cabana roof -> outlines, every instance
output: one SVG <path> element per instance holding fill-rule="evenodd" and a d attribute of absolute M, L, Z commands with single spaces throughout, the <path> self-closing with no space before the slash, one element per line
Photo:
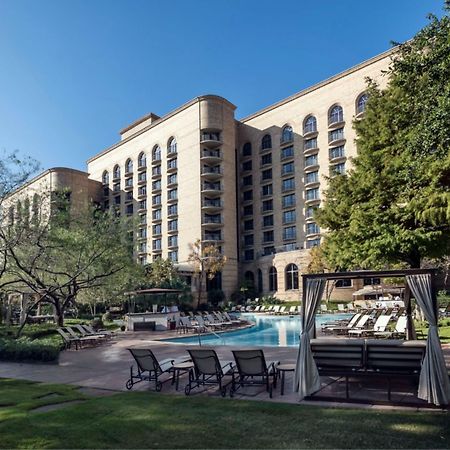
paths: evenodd
<path fill-rule="evenodd" d="M 359 279 L 375 277 L 378 278 L 390 278 L 403 277 L 408 275 L 429 274 L 435 275 L 437 273 L 437 269 L 429 268 L 431 269 L 405 269 L 383 270 L 363 270 L 359 271 L 337 272 L 331 272 L 308 274 L 302 274 L 302 279 L 312 279 L 319 278 L 329 280 L 352 279 Z"/>

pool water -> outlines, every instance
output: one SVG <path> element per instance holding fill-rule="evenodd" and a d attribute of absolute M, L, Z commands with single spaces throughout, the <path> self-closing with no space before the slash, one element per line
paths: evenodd
<path fill-rule="evenodd" d="M 299 315 L 291 316 L 272 316 L 272 315 L 244 313 L 240 316 L 256 324 L 253 327 L 242 330 L 232 331 L 223 333 L 202 335 L 200 337 L 202 345 L 224 345 L 247 346 L 298 346 L 301 326 Z M 316 316 L 316 326 L 319 327 L 322 323 L 340 319 L 348 318 L 352 314 L 324 314 Z M 184 344 L 199 344 L 199 338 L 197 334 L 193 334 L 185 337 L 166 339 L 163 341 Z"/>

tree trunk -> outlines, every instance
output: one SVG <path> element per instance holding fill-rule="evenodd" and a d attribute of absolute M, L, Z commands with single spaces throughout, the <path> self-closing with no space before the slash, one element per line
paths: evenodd
<path fill-rule="evenodd" d="M 197 299 L 197 309 L 199 308 L 201 301 L 202 292 L 203 286 L 203 275 L 201 272 L 199 275 Z"/>
<path fill-rule="evenodd" d="M 57 326 L 62 327 L 64 326 L 64 311 L 59 301 L 57 301 L 53 304 L 54 310 L 54 319 L 56 325 L 57 323 Z"/>

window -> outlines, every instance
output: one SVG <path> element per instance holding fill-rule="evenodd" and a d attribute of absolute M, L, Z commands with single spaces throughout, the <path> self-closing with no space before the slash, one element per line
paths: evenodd
<path fill-rule="evenodd" d="M 285 289 L 288 290 L 299 289 L 299 280 L 298 269 L 297 265 L 293 264 L 288 264 L 290 265 L 286 266 L 285 273 Z"/>
<path fill-rule="evenodd" d="M 250 246 L 254 244 L 254 236 L 253 234 L 249 234 L 244 236 L 244 245 L 246 246 Z"/>
<path fill-rule="evenodd" d="M 272 184 L 268 184 L 263 186 L 262 186 L 261 190 L 262 194 L 262 196 L 268 196 L 273 195 L 273 186 Z"/>
<path fill-rule="evenodd" d="M 244 207 L 244 216 L 248 216 L 253 214 L 253 205 L 248 205 Z"/>
<path fill-rule="evenodd" d="M 252 161 L 250 160 L 245 162 L 242 165 L 242 170 L 245 171 L 251 171 L 252 169 Z"/>
<path fill-rule="evenodd" d="M 305 167 L 317 165 L 318 163 L 317 155 L 312 155 L 305 158 Z"/>
<path fill-rule="evenodd" d="M 144 152 L 141 152 L 138 157 L 138 167 L 141 168 L 146 167 L 146 156 Z"/>
<path fill-rule="evenodd" d="M 269 247 L 263 247 L 263 250 L 262 255 L 264 256 L 268 255 L 272 255 L 276 253 L 275 247 L 271 246 L 267 246 Z"/>
<path fill-rule="evenodd" d="M 155 224 L 157 225 L 153 225 L 152 230 L 153 235 L 158 235 L 162 233 L 162 228 L 161 224 Z"/>
<path fill-rule="evenodd" d="M 161 250 L 161 246 L 162 240 L 160 239 L 156 239 L 152 241 L 152 246 L 153 250 Z"/>
<path fill-rule="evenodd" d="M 337 146 L 339 147 L 334 147 L 329 149 L 329 158 L 332 159 L 336 158 L 345 157 L 345 150 L 344 146 Z"/>
<path fill-rule="evenodd" d="M 133 204 L 128 204 L 126 207 L 126 214 L 131 215 L 133 214 Z"/>
<path fill-rule="evenodd" d="M 133 193 L 131 192 L 127 192 L 125 198 L 126 201 L 132 201 L 133 199 Z"/>
<path fill-rule="evenodd" d="M 141 214 L 143 215 L 139 215 L 139 220 L 140 224 L 146 224 L 147 222 L 147 218 L 146 214 Z"/>
<path fill-rule="evenodd" d="M 155 209 L 152 213 L 152 219 L 155 220 L 161 220 L 162 216 L 162 210 L 160 209 Z M 144 217 L 146 216 L 142 216 L 140 217 Z"/>
<path fill-rule="evenodd" d="M 253 230 L 253 221 L 252 219 L 250 220 L 245 220 L 244 223 L 244 230 L 246 231 Z"/>
<path fill-rule="evenodd" d="M 272 211 L 273 209 L 273 200 L 265 200 L 267 201 L 263 201 L 262 206 L 262 210 L 263 214 L 265 212 Z"/>
<path fill-rule="evenodd" d="M 177 167 L 177 158 L 170 160 L 167 162 L 167 168 L 170 169 L 176 169 Z"/>
<path fill-rule="evenodd" d="M 264 155 L 261 157 L 261 166 L 268 165 L 272 163 L 272 155 L 273 154 L 269 153 Z"/>
<path fill-rule="evenodd" d="M 152 190 L 157 191 L 157 190 L 161 190 L 161 180 L 157 180 L 152 182 Z"/>
<path fill-rule="evenodd" d="M 173 262 L 177 262 L 178 260 L 178 251 L 171 251 L 169 252 L 168 253 L 168 259 Z"/>
<path fill-rule="evenodd" d="M 147 178 L 146 176 L 146 172 L 142 172 L 138 174 L 138 182 L 145 182 Z"/>
<path fill-rule="evenodd" d="M 250 142 L 248 142 L 244 144 L 242 150 L 242 155 L 245 156 L 251 156 L 252 152 L 252 146 Z"/>
<path fill-rule="evenodd" d="M 254 250 L 252 249 L 247 249 L 249 250 L 245 250 L 244 255 L 244 260 L 246 261 L 250 261 L 254 259 Z"/>
<path fill-rule="evenodd" d="M 315 117 L 313 116 L 309 116 L 305 119 L 304 124 L 303 133 L 305 134 L 315 132 L 317 131 L 317 122 Z"/>
<path fill-rule="evenodd" d="M 295 179 L 293 178 L 290 178 L 282 180 L 282 192 L 284 192 L 295 189 Z"/>
<path fill-rule="evenodd" d="M 295 223 L 296 221 L 296 211 L 294 210 L 290 210 L 288 211 L 284 211 L 282 214 L 282 218 L 283 224 Z"/>
<path fill-rule="evenodd" d="M 104 171 L 102 175 L 102 183 L 106 185 L 109 184 L 109 172 L 105 171 Z"/>
<path fill-rule="evenodd" d="M 319 193 L 319 189 L 317 188 L 313 188 L 315 189 L 307 189 L 305 194 L 306 200 L 316 200 L 320 198 Z"/>
<path fill-rule="evenodd" d="M 328 120 L 329 125 L 331 125 L 335 123 L 343 122 L 344 118 L 343 117 L 343 110 L 341 106 L 337 105 L 335 105 L 330 109 L 329 114 L 329 122 Z"/>
<path fill-rule="evenodd" d="M 337 288 L 345 288 L 352 287 L 352 280 L 350 279 L 339 279 L 341 280 L 337 280 L 335 286 Z"/>
<path fill-rule="evenodd" d="M 295 206 L 296 201 L 295 196 L 295 194 L 290 194 L 282 197 L 282 206 L 283 208 L 288 207 Z"/>
<path fill-rule="evenodd" d="M 153 148 L 152 153 L 152 161 L 157 161 L 161 160 L 161 148 L 157 145 Z"/>
<path fill-rule="evenodd" d="M 362 93 L 357 99 L 356 106 L 356 114 L 359 114 L 364 112 L 366 108 L 366 104 L 368 100 L 368 96 L 366 93 Z"/>
<path fill-rule="evenodd" d="M 291 226 L 283 229 L 283 240 L 291 240 L 296 239 L 296 228 L 295 226 Z"/>
<path fill-rule="evenodd" d="M 168 191 L 168 200 L 175 200 L 177 199 L 177 195 L 178 193 L 177 189 L 173 189 Z"/>
<path fill-rule="evenodd" d="M 113 170 L 113 178 L 116 179 L 120 178 L 120 167 L 117 165 L 116 165 Z"/>
<path fill-rule="evenodd" d="M 243 199 L 244 201 L 248 201 L 253 199 L 253 191 L 251 190 L 247 190 L 249 191 L 244 191 L 243 194 Z"/>
<path fill-rule="evenodd" d="M 125 173 L 127 173 L 128 174 L 133 172 L 133 163 L 131 159 L 128 159 L 125 164 Z"/>
<path fill-rule="evenodd" d="M 257 273 L 258 283 L 258 292 L 261 293 L 263 292 L 263 277 L 261 269 L 258 269 Z"/>
<path fill-rule="evenodd" d="M 269 134 L 267 134 L 263 136 L 261 143 L 261 148 L 262 150 L 266 149 L 270 149 L 272 148 L 272 144 L 271 135 Z"/>
<path fill-rule="evenodd" d="M 331 166 L 330 169 L 330 175 L 338 175 L 345 174 L 345 162 Z"/>
<path fill-rule="evenodd" d="M 285 143 L 290 142 L 293 140 L 293 130 L 291 126 L 285 126 L 282 131 L 281 139 L 281 143 Z"/>
<path fill-rule="evenodd" d="M 272 178 L 272 169 L 269 169 L 262 171 L 262 181 L 271 180 Z"/>
<path fill-rule="evenodd" d="M 266 227 L 273 226 L 274 222 L 274 216 L 272 215 L 268 215 L 263 217 L 263 227 Z"/>
<path fill-rule="evenodd" d="M 141 253 L 146 253 L 147 251 L 147 246 L 146 242 L 142 242 L 138 244 L 138 251 Z"/>
<path fill-rule="evenodd" d="M 133 179 L 131 176 L 129 179 L 128 177 L 125 181 L 125 186 L 128 187 L 132 187 L 133 185 Z"/>
<path fill-rule="evenodd" d="M 177 153 L 177 142 L 175 138 L 170 138 L 168 142 L 167 151 L 168 154 L 172 154 Z"/>
<path fill-rule="evenodd" d="M 159 193 L 158 195 L 154 195 L 152 198 L 152 204 L 155 205 L 160 205 L 161 203 L 161 196 Z"/>
<path fill-rule="evenodd" d="M 306 150 L 318 148 L 317 139 L 318 138 L 311 138 L 313 139 L 308 139 L 304 141 L 304 150 Z"/>
<path fill-rule="evenodd" d="M 286 147 L 281 150 L 281 157 L 282 161 L 284 159 L 290 158 L 294 156 L 294 150 L 293 146 L 288 146 L 290 147 Z"/>
<path fill-rule="evenodd" d="M 144 200 L 139 201 L 139 209 L 143 210 L 147 209 L 147 201 L 146 199 Z"/>
<path fill-rule="evenodd" d="M 309 249 L 315 247 L 320 246 L 320 238 L 315 238 L 317 239 L 307 240 L 306 243 L 306 248 Z"/>
<path fill-rule="evenodd" d="M 153 167 L 152 171 L 152 175 L 161 175 L 161 166 L 157 165 L 159 166 Z"/>
<path fill-rule="evenodd" d="M 167 209 L 168 211 L 168 216 L 177 215 L 178 213 L 178 205 L 176 204 L 172 205 L 169 205 Z"/>
<path fill-rule="evenodd" d="M 113 192 L 119 192 L 120 190 L 120 183 L 114 183 L 113 188 Z"/>
<path fill-rule="evenodd" d="M 274 240 L 274 233 L 272 229 L 271 231 L 267 231 L 263 232 L 263 243 L 273 242 Z"/>
<path fill-rule="evenodd" d="M 171 247 L 177 247 L 178 245 L 178 237 L 177 235 L 173 235 L 168 237 L 168 246 Z"/>
<path fill-rule="evenodd" d="M 320 229 L 318 225 L 317 224 L 313 222 L 314 223 L 308 223 L 306 226 L 306 234 L 318 234 L 320 233 Z"/>
<path fill-rule="evenodd" d="M 176 219 L 172 220 L 171 219 L 168 223 L 168 230 L 171 231 L 177 231 L 178 229 L 178 220 Z"/>
<path fill-rule="evenodd" d="M 114 202 L 116 205 L 120 205 L 121 201 L 121 196 L 119 195 L 114 197 Z"/>
<path fill-rule="evenodd" d="M 246 186 L 252 185 L 252 175 L 247 175 L 249 176 L 243 177 L 243 185 Z"/>
<path fill-rule="evenodd" d="M 293 162 L 289 162 L 282 165 L 282 169 L 281 174 L 284 175 L 290 174 L 294 173 L 295 167 L 294 169 L 294 164 Z"/>
<path fill-rule="evenodd" d="M 314 183 L 319 182 L 318 171 L 314 171 L 312 172 L 306 173 L 305 178 L 305 184 Z"/>
<path fill-rule="evenodd" d="M 305 217 L 308 218 L 313 218 L 314 216 L 314 211 L 318 208 L 314 207 L 307 207 L 305 211 Z"/>
<path fill-rule="evenodd" d="M 364 286 L 371 285 L 380 285 L 381 283 L 381 279 L 379 278 L 375 278 L 371 277 L 369 278 L 364 278 L 363 280 L 363 284 Z"/>
<path fill-rule="evenodd" d="M 329 132 L 329 137 L 328 141 L 331 142 L 344 139 L 344 129 L 342 128 L 338 128 L 340 129 L 333 130 Z"/>
<path fill-rule="evenodd" d="M 277 270 L 276 268 L 272 266 L 269 270 L 269 291 L 277 291 L 278 287 L 277 278 Z"/>
<path fill-rule="evenodd" d="M 168 185 L 173 184 L 177 184 L 178 179 L 177 178 L 177 174 L 175 173 L 171 173 L 173 174 L 167 175 L 167 183 Z"/>
<path fill-rule="evenodd" d="M 103 191 L 103 195 L 104 197 L 108 197 L 109 195 L 109 189 L 108 187 L 104 187 Z"/>

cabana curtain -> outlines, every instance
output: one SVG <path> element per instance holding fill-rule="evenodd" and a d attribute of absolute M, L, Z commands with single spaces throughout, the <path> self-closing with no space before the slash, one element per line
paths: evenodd
<path fill-rule="evenodd" d="M 439 338 L 437 322 L 438 321 L 437 312 L 433 305 L 433 298 L 431 282 L 431 276 L 428 274 L 417 274 L 413 275 L 407 275 L 406 279 L 413 295 L 429 323 L 429 329 L 427 338 L 425 355 L 420 375 L 419 384 L 418 397 L 428 402 L 438 405 L 447 405 L 450 401 L 450 386 L 449 379 Z"/>
<path fill-rule="evenodd" d="M 321 301 L 325 287 L 326 281 L 323 277 L 322 278 L 307 279 L 305 285 L 305 292 L 303 293 L 302 312 L 301 320 L 302 322 L 302 329 L 300 337 L 300 345 L 295 372 L 294 389 L 299 392 L 299 398 L 300 400 L 316 391 L 320 388 L 320 377 L 312 354 L 310 342 L 310 333 L 312 332 L 315 322 L 315 315 Z"/>

